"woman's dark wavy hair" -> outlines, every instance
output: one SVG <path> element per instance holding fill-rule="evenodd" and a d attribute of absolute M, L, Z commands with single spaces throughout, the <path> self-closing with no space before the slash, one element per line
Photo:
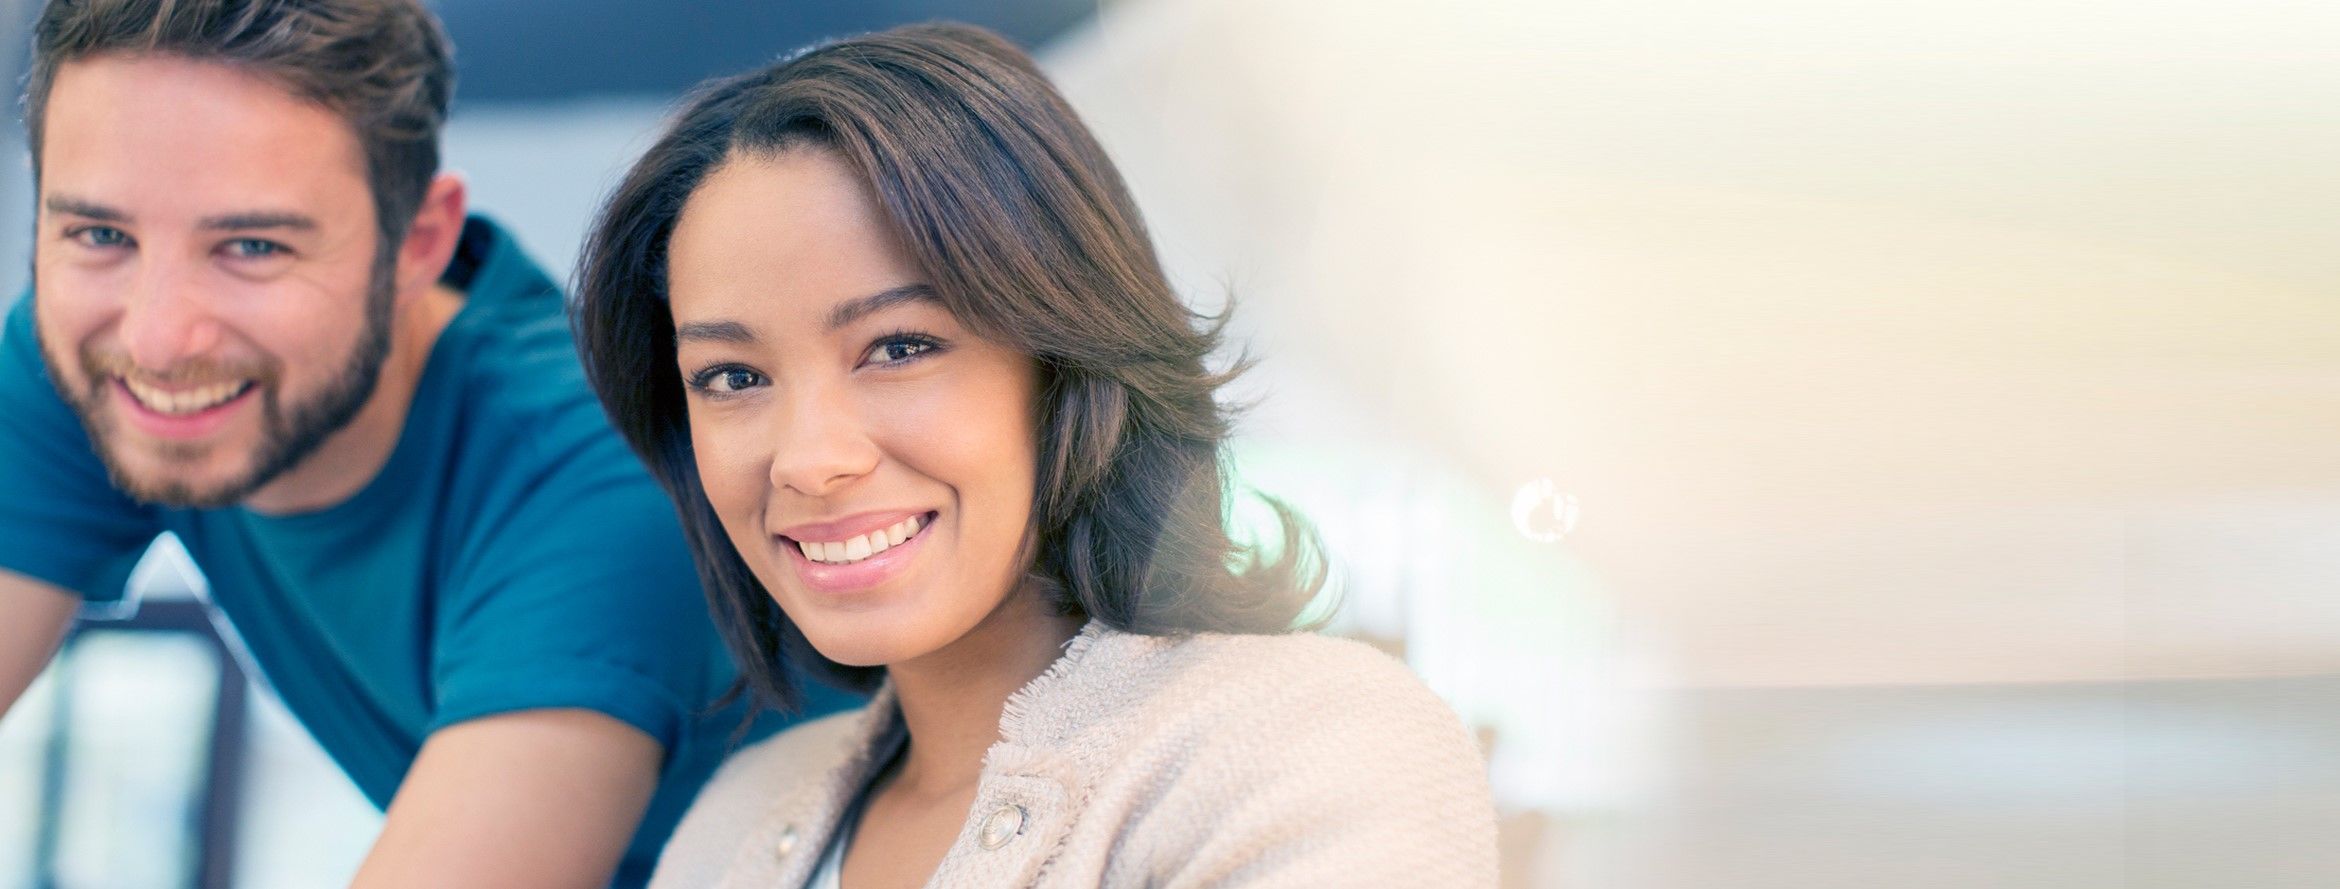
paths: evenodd
<path fill-rule="evenodd" d="M 1320 548 L 1309 525 L 1280 503 L 1268 500 L 1280 524 L 1280 545 L 1257 548 L 1235 544 L 1226 533 L 1228 411 L 1213 396 L 1246 362 L 1220 373 L 1206 368 L 1227 317 L 1193 314 L 1171 290 L 1130 195 L 1103 150 L 1029 58 L 1005 39 L 971 26 L 929 23 L 819 45 L 765 69 L 705 84 L 609 198 L 587 240 L 573 320 L 588 376 L 616 425 L 676 501 L 712 610 L 742 669 L 742 687 L 763 703 L 790 710 L 802 701 L 785 663 L 839 686 L 868 692 L 883 674 L 821 658 L 775 604 L 724 535 L 695 467 L 666 291 L 666 246 L 688 197 L 722 163 L 801 149 L 834 151 L 871 187 L 896 236 L 954 315 L 976 332 L 1036 358 L 1042 379 L 1033 559 L 1027 578 L 1063 612 L 1140 634 L 1288 632 L 1324 582 Z"/>

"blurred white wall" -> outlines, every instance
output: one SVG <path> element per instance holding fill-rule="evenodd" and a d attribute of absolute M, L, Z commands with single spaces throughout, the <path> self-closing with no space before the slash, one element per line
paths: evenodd
<path fill-rule="evenodd" d="M 1510 796 L 1552 816 L 1514 821 L 1515 881 L 1574 886 L 2324 885 L 2336 861 L 2295 841 L 2333 826 L 2340 776 L 2309 769 L 2279 792 L 2253 778 L 2321 736 L 2280 709 L 2340 662 L 2340 349 L 2336 205 L 2340 10 L 2299 3 L 1397 2 L 1157 0 L 1110 5 L 1095 31 L 1056 50 L 1050 67 L 1125 168 L 1185 288 L 1206 306 L 1228 289 L 1243 300 L 1238 327 L 1265 356 L 1249 446 L 1304 466 L 1277 479 L 1340 478 L 1315 504 L 1348 560 L 1363 615 L 1399 614 L 1414 665 L 1476 720 L 1538 710 L 1576 730 L 1537 734 L 1566 769 L 1496 768 L 1498 786 L 1560 772 L 1612 776 Z M 1510 491 L 1547 477 L 1582 503 L 1581 527 L 1555 547 L 1494 539 Z M 1351 533 L 1393 503 L 1408 518 L 1382 540 Z M 1498 550 L 1519 564 L 1491 591 L 1471 569 Z M 1543 672 L 1519 670 L 1507 637 L 1544 648 Z M 2214 743 L 2172 713 L 2228 722 Z M 2231 830 L 2190 823 L 2194 811 L 2218 811 Z"/>
<path fill-rule="evenodd" d="M 1096 33 L 1059 51 L 1055 69 L 1122 162 L 1191 290 L 1207 295 L 1231 278 L 1274 374 L 1325 387 L 1384 434 L 1450 459 L 1493 494 L 1551 475 L 1586 506 L 1572 550 L 1592 561 L 1632 617 L 1664 627 L 1679 681 L 1724 684 L 2084 680 L 2329 671 L 2340 614 L 2305 597 L 2340 567 L 2286 545 L 2332 528 L 2340 425 L 2340 307 L 2332 299 L 2340 123 L 2323 110 L 2340 78 L 2328 48 L 2340 11 L 2307 4 L 1686 2 L 1643 4 L 1162 1 L 1111 6 Z M 1314 405 L 1269 404 L 1259 433 L 1312 428 Z M 2176 600 L 2215 600 L 2219 619 L 2175 619 Z"/>

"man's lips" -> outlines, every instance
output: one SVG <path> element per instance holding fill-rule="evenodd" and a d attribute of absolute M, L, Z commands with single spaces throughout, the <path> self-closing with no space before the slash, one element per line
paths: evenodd
<path fill-rule="evenodd" d="M 168 385 L 119 376 L 117 382 L 140 406 L 151 412 L 165 416 L 177 417 L 193 415 L 231 402 L 253 388 L 254 382 L 248 379 L 233 379 L 193 384 Z"/>
<path fill-rule="evenodd" d="M 221 390 L 215 389 L 157 395 L 152 392 L 140 393 L 139 385 L 117 377 L 112 380 L 111 391 L 119 397 L 121 417 L 130 427 L 155 438 L 183 441 L 203 440 L 217 434 L 243 406 L 257 398 L 259 386 L 247 382 L 227 391 L 225 400 L 217 400 Z"/>

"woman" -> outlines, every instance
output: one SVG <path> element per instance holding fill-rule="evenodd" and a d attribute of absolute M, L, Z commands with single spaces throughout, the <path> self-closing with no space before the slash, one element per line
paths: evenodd
<path fill-rule="evenodd" d="M 1481 759 L 1457 718 L 1397 662 L 1354 642 L 1290 632 L 1318 585 L 1307 532 L 1289 513 L 1272 556 L 1233 546 L 1222 528 L 1224 418 L 1205 359 L 1218 341 L 1171 293 L 1130 198 L 1101 149 L 1027 57 L 1000 38 L 967 26 L 916 26 L 834 43 L 704 90 L 629 174 L 602 213 L 584 259 L 576 326 L 590 375 L 613 418 L 680 505 L 713 607 L 755 696 L 783 709 L 800 700 L 785 663 L 874 696 L 865 710 L 811 723 L 741 751 L 706 788 L 666 849 L 655 886 L 907 886 L 1492 885 L 1494 819 Z"/>

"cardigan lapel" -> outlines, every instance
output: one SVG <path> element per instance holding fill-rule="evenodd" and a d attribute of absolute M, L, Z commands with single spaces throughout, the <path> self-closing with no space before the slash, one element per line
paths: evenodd
<path fill-rule="evenodd" d="M 1005 702 L 998 740 L 987 750 L 977 794 L 967 821 L 928 885 L 936 887 L 1021 887 L 1033 885 L 1069 837 L 1097 769 L 1066 750 L 1060 719 L 1069 716 L 1063 694 L 1097 644 L 1111 632 L 1102 622 L 1092 620 L 1066 644 L 1064 655 Z"/>
<path fill-rule="evenodd" d="M 1059 757 L 1004 743 L 992 747 L 966 823 L 928 885 L 938 887 L 1020 887 L 1031 886 L 1068 837 L 1079 808 L 1076 802 L 1082 785 Z"/>
<path fill-rule="evenodd" d="M 1092 647 L 1113 632 L 1093 620 L 1066 645 L 1065 655 L 1006 702 L 1000 727 L 1001 739 L 987 750 L 982 775 L 967 821 L 928 882 L 928 887 L 1022 887 L 1034 884 L 1068 838 L 1097 768 L 1061 749 L 1065 702 L 1056 699 Z M 874 694 L 855 730 L 845 735 L 826 778 L 783 790 L 768 813 L 742 843 L 719 889 L 798 889 L 810 878 L 845 808 L 868 780 L 870 771 L 904 735 L 890 680 Z M 1052 715 L 1048 730 L 1035 730 L 1034 715 Z"/>

